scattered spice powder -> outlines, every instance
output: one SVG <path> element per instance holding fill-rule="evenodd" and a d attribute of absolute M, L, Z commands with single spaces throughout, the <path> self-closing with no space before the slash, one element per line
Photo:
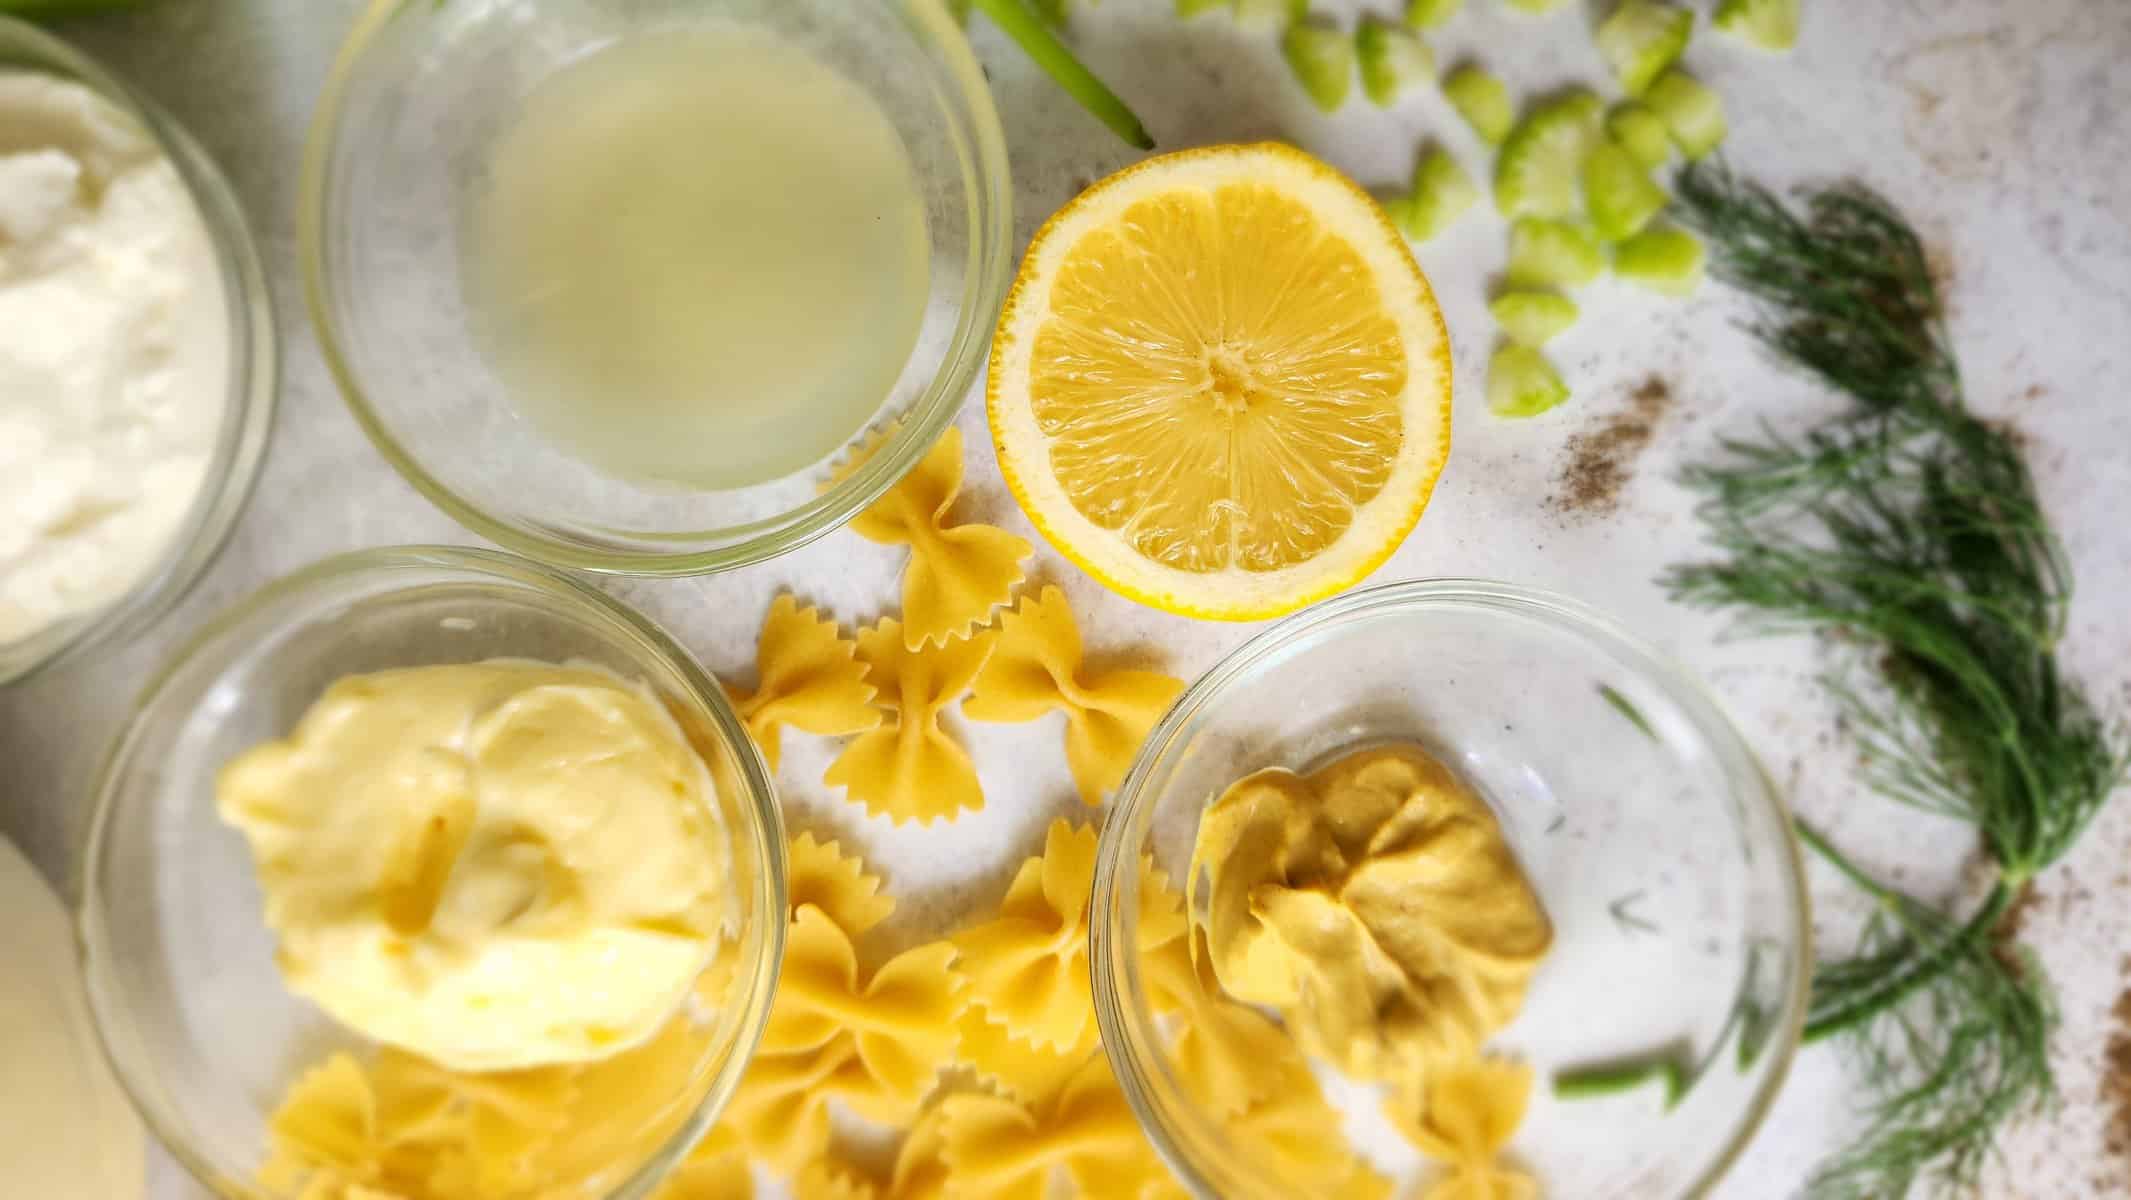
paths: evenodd
<path fill-rule="evenodd" d="M 1651 376 L 1632 391 L 1628 408 L 1609 417 L 1595 429 L 1572 436 L 1567 443 L 1567 458 L 1548 506 L 1559 512 L 1590 516 L 1608 515 L 1619 507 L 1621 493 L 1633 475 L 1635 460 L 1652 440 L 1659 422 L 1672 405 L 1672 390 L 1664 380 Z"/>
<path fill-rule="evenodd" d="M 2118 995 L 2112 1010 L 2116 1026 L 2106 1047 L 2104 1071 L 2100 1086 L 2100 1098 L 2106 1109 L 2106 1124 L 2104 1132 L 2104 1150 L 2112 1157 L 2131 1158 L 2131 986 Z M 2131 975 L 2131 958 L 2127 958 L 2121 968 L 2125 974 Z"/>

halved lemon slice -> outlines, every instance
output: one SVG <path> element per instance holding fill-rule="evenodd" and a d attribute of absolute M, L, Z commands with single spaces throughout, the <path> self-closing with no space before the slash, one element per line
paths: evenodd
<path fill-rule="evenodd" d="M 1446 332 L 1429 284 L 1383 209 L 1355 184 L 1319 160 L 1291 147 L 1267 144 L 1199 149 L 1150 159 L 1093 186 L 1051 219 L 1035 238 L 1004 309 L 989 365 L 988 414 L 1005 480 L 1033 523 L 1067 557 L 1117 592 L 1170 612 L 1243 621 L 1283 614 L 1348 587 L 1381 565 L 1417 523 L 1449 452 L 1451 375 Z"/>

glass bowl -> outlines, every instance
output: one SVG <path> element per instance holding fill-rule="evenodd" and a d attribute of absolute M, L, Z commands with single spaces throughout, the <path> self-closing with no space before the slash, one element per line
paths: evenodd
<path fill-rule="evenodd" d="M 357 419 L 388 460 L 423 494 L 475 532 L 542 561 L 596 571 L 650 575 L 697 575 L 754 563 L 798 547 L 848 521 L 906 473 L 955 416 L 980 368 L 1008 277 L 1011 186 L 1002 132 L 981 69 L 941 0 L 499 0 L 478 4 L 375 0 L 347 42 L 317 110 L 303 171 L 298 231 L 308 300 L 329 363 Z M 871 420 L 822 462 L 768 483 L 726 491 L 695 491 L 609 476 L 552 444 L 526 421 L 484 356 L 460 279 L 464 211 L 497 141 L 529 90 L 560 67 L 627 35 L 686 28 L 710 21 L 770 30 L 868 92 L 901 137 L 924 203 L 932 253 L 928 299 L 913 351 Z M 881 444 L 847 477 L 834 470 L 850 451 L 878 434 Z"/>
<path fill-rule="evenodd" d="M 367 551 L 327 560 L 263 589 L 199 632 L 144 690 L 94 782 L 94 814 L 82 868 L 80 931 L 92 1015 L 120 1080 L 158 1138 L 206 1185 L 225 1198 L 295 1200 L 259 1181 L 270 1114 L 298 1076 L 340 1049 L 364 1058 L 371 1047 L 282 985 L 247 842 L 215 813 L 215 773 L 235 755 L 285 733 L 330 683 L 352 673 L 503 657 L 594 663 L 640 683 L 664 703 L 703 754 L 717 787 L 734 893 L 727 940 L 712 970 L 731 970 L 725 998 L 671 1089 L 613 1109 L 611 1131 L 596 1122 L 570 1130 L 575 1139 L 658 1131 L 631 1145 L 658 1145 L 645 1162 L 613 1163 L 593 1179 L 565 1181 L 596 1197 L 644 1197 L 713 1120 L 735 1087 L 763 1027 L 781 959 L 786 892 L 781 821 L 767 771 L 715 682 L 667 634 L 613 600 L 546 568 L 488 550 L 407 548 Z"/>
<path fill-rule="evenodd" d="M 220 269 L 220 303 L 226 307 L 229 332 L 227 390 L 220 429 L 198 493 L 154 564 L 115 602 L 48 626 L 27 638 L 0 644 L 0 686 L 17 681 L 97 647 L 122 641 L 155 621 L 180 601 L 221 550 L 257 478 L 272 423 L 278 388 L 278 347 L 269 291 L 245 216 L 223 176 L 197 143 L 167 114 L 67 44 L 25 22 L 0 14 L 0 69 L 34 70 L 80 84 L 108 100 L 145 130 L 175 166 L 207 230 Z"/>
<path fill-rule="evenodd" d="M 1093 988 L 1104 1045 L 1133 1109 L 1178 1176 L 1199 1195 L 1243 1199 L 1286 1195 L 1257 1141 L 1234 1136 L 1191 1099 L 1150 1002 L 1133 939 L 1140 904 L 1137 858 L 1148 853 L 1171 880 L 1184 880 L 1202 811 L 1234 781 L 1268 766 L 1308 771 L 1348 748 L 1390 741 L 1419 742 L 1488 800 L 1555 926 L 1555 947 L 1538 969 L 1522 1014 L 1486 1046 L 1535 1068 L 1531 1108 L 1506 1155 L 1537 1178 L 1542 1194 L 1597 1200 L 1694 1196 L 1710 1186 L 1743 1147 L 1775 1096 L 1797 1044 L 1809 979 L 1807 904 L 1796 845 L 1783 806 L 1755 758 L 1699 685 L 1594 612 L 1562 598 L 1493 582 L 1437 581 L 1378 586 L 1319 606 L 1262 633 L 1191 687 L 1147 740 L 1102 833 L 1090 920 Z M 1383 1172 L 1410 1182 L 1434 1171 L 1378 1115 L 1378 1092 L 1319 1069 L 1358 1150 Z M 1654 1052 L 1680 1063 L 1691 1086 L 1671 1109 L 1655 1084 L 1600 1097 L 1557 1098 L 1548 1082 L 1561 1070 L 1648 1060 Z"/>

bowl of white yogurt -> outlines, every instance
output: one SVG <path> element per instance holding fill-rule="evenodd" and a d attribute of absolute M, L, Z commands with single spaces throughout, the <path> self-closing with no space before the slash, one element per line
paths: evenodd
<path fill-rule="evenodd" d="M 192 138 L 163 113 L 67 44 L 25 23 L 0 16 L 0 686 L 131 635 L 173 607 L 214 558 L 248 495 L 262 459 L 277 391 L 277 347 L 267 287 L 243 213 L 222 175 Z"/>

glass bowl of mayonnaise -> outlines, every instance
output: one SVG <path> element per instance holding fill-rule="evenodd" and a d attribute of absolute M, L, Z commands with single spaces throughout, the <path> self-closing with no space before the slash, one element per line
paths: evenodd
<path fill-rule="evenodd" d="M 91 1013 L 120 1080 L 154 1132 L 201 1182 L 225 1198 L 288 1200 L 388 1195 L 408 1200 L 603 1200 L 651 1196 L 730 1098 L 761 1034 L 781 957 L 786 893 L 781 822 L 767 771 L 713 679 L 663 631 L 616 601 L 554 571 L 493 551 L 420 547 L 359 552 L 325 561 L 265 588 L 201 630 L 148 685 L 95 780 L 79 920 Z"/>
<path fill-rule="evenodd" d="M 1723 1174 L 1769 1109 L 1798 1042 L 1809 978 L 1809 920 L 1798 852 L 1781 802 L 1756 759 L 1701 686 L 1599 614 L 1562 597 L 1497 583 L 1449 580 L 1383 585 L 1318 606 L 1259 635 L 1191 687 L 1147 740 L 1102 833 L 1090 919 L 1093 990 L 1105 1047 L 1128 1103 L 1181 1182 L 1203 1197 L 1507 1196 L 1653 1200 L 1701 1195 Z"/>
<path fill-rule="evenodd" d="M 175 606 L 222 547 L 258 474 L 276 401 L 278 357 L 269 294 L 242 210 L 214 163 L 170 117 L 63 42 L 24 22 L 0 14 L 0 686 L 132 634 Z"/>

